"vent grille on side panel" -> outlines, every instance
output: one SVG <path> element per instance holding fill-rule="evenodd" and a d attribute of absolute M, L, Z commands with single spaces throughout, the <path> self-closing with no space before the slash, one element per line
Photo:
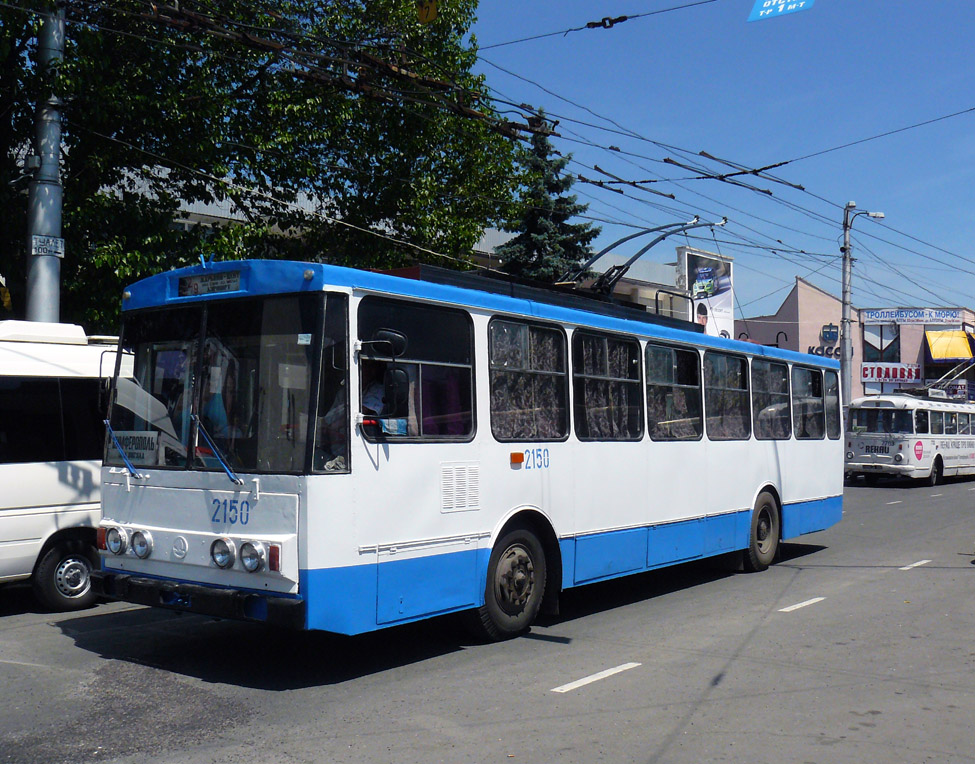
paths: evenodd
<path fill-rule="evenodd" d="M 475 510 L 480 509 L 479 478 L 479 464 L 462 463 L 441 464 L 441 512 L 449 512 Z"/>

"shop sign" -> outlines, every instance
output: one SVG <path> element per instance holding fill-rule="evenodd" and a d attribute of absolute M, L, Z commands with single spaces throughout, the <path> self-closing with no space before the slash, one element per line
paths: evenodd
<path fill-rule="evenodd" d="M 838 359 L 841 358 L 841 346 L 807 346 L 807 353 L 810 354 Z"/>
<path fill-rule="evenodd" d="M 962 323 L 962 308 L 944 308 L 940 309 L 928 308 L 896 308 L 894 309 L 860 309 L 859 314 L 859 320 L 861 324 L 925 324 L 932 325 L 939 324 L 956 325 L 960 327 Z"/>
<path fill-rule="evenodd" d="M 975 400 L 975 385 L 970 385 L 968 380 L 956 380 L 946 385 L 938 384 L 939 388 L 944 390 L 948 399 Z M 926 386 L 933 386 L 937 384 L 939 380 L 929 379 L 924 381 Z"/>
<path fill-rule="evenodd" d="M 864 362 L 861 366 L 861 381 L 885 382 L 920 381 L 920 364 L 898 363 L 882 363 Z"/>

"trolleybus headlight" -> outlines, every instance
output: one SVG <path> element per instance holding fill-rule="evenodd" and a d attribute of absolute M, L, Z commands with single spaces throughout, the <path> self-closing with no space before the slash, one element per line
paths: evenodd
<path fill-rule="evenodd" d="M 266 551 L 263 543 L 255 541 L 249 541 L 243 543 L 240 548 L 240 556 L 241 562 L 245 570 L 249 572 L 257 572 L 264 568 L 266 557 Z"/>
<path fill-rule="evenodd" d="M 133 552 L 139 559 L 145 559 L 149 557 L 152 551 L 153 544 L 151 534 L 147 531 L 137 531 L 133 534 L 131 542 Z"/>
<path fill-rule="evenodd" d="M 236 557 L 236 548 L 234 542 L 228 538 L 219 538 L 212 543 L 210 551 L 211 557 L 216 566 L 223 569 L 228 569 L 233 567 Z"/>
<path fill-rule="evenodd" d="M 903 454 L 900 453 L 896 453 L 894 457 L 894 462 L 899 463 L 903 461 Z"/>
<path fill-rule="evenodd" d="M 849 461 L 850 460 L 854 458 L 854 454 L 852 451 L 848 451 L 846 455 L 846 457 Z"/>
<path fill-rule="evenodd" d="M 108 551 L 115 555 L 121 555 L 125 553 L 128 545 L 128 536 L 124 529 L 116 527 L 111 527 L 106 531 L 105 541 Z"/>

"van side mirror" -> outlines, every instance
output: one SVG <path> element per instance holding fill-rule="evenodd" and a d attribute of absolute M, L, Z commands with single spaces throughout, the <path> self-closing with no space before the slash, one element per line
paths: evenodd
<path fill-rule="evenodd" d="M 385 409 L 384 418 L 403 418 L 408 416 L 409 388 L 409 377 L 405 368 L 398 366 L 391 366 L 385 370 L 384 381 L 384 391 Z"/>

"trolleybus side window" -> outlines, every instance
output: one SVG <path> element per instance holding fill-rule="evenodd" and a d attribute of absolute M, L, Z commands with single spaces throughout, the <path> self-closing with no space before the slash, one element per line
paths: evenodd
<path fill-rule="evenodd" d="M 648 343 L 646 349 L 647 401 L 650 438 L 656 441 L 697 440 L 702 437 L 703 430 L 700 361 L 697 351 Z"/>
<path fill-rule="evenodd" d="M 706 420 L 708 438 L 714 440 L 744 440 L 749 438 L 751 430 L 747 364 L 746 358 L 708 351 L 704 357 L 704 373 Z"/>
<path fill-rule="evenodd" d="M 569 434 L 567 354 L 565 335 L 560 329 L 510 320 L 492 319 L 488 328 L 489 344 L 491 427 L 495 438 L 500 441 L 530 440 L 535 441 L 564 440 Z"/>
<path fill-rule="evenodd" d="M 474 433 L 473 336 L 471 319 L 465 311 L 370 296 L 361 300 L 358 312 L 358 338 L 364 343 L 360 363 L 360 386 L 362 404 L 379 417 L 386 437 L 468 440 Z M 385 370 L 392 367 L 404 370 L 409 381 L 407 417 L 389 420 L 383 410 L 375 411 L 376 406 L 388 405 L 377 392 L 382 389 Z M 400 357 L 383 356 L 371 342 L 382 329 L 397 331 L 406 337 L 406 349 Z"/>
<path fill-rule="evenodd" d="M 797 439 L 820 439 L 824 437 L 825 423 L 823 385 L 822 375 L 821 371 L 795 366 L 792 371 L 792 381 L 794 412 L 794 426 Z"/>
<path fill-rule="evenodd" d="M 349 471 L 349 439 L 350 431 L 347 340 L 348 334 L 347 296 L 329 293 L 326 297 L 326 303 L 321 370 L 319 384 L 318 419 L 315 437 L 313 467 L 315 471 L 344 472 Z"/>
<path fill-rule="evenodd" d="M 755 438 L 763 440 L 783 440 L 791 437 L 791 423 L 788 368 L 786 364 L 768 361 L 764 359 L 754 358 L 751 365 L 752 375 L 752 395 L 754 415 Z"/>
<path fill-rule="evenodd" d="M 575 422 L 576 433 L 580 440 L 619 441 L 634 441 L 643 438 L 643 398 L 641 390 L 640 347 L 636 340 L 621 336 L 597 334 L 578 330 L 573 335 L 573 375 Z"/>
<path fill-rule="evenodd" d="M 826 371 L 824 375 L 825 383 L 825 404 L 827 437 L 831 439 L 839 439 L 842 434 L 841 410 L 838 375 L 833 371 Z"/>
<path fill-rule="evenodd" d="M 944 434 L 944 421 L 943 412 L 939 411 L 932 411 L 930 416 L 931 420 L 931 434 Z"/>
<path fill-rule="evenodd" d="M 958 434 L 963 435 L 970 435 L 970 421 L 968 413 L 958 413 Z"/>
<path fill-rule="evenodd" d="M 957 422 L 957 416 L 956 412 L 945 412 L 945 435 L 954 435 L 958 433 Z"/>
<path fill-rule="evenodd" d="M 929 411 L 922 409 L 915 410 L 915 430 L 917 434 L 928 434 L 929 430 Z"/>

